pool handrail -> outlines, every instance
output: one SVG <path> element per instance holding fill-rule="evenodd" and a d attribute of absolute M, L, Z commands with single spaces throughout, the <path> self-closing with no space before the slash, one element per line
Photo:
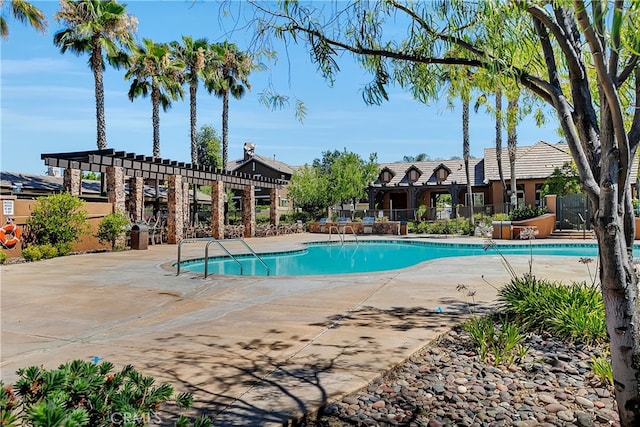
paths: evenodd
<path fill-rule="evenodd" d="M 329 227 L 329 241 L 331 241 L 331 238 L 332 230 L 335 229 L 336 233 L 340 239 L 342 245 L 343 243 L 344 245 L 344 237 L 345 239 L 347 229 L 350 229 L 355 239 L 356 243 L 360 244 L 359 243 L 356 232 L 355 231 L 353 227 L 349 225 L 344 225 L 336 226 L 334 225 Z"/>
<path fill-rule="evenodd" d="M 178 247 L 176 274 L 177 277 L 180 273 L 181 257 L 181 252 L 182 244 L 200 241 L 207 241 L 205 248 L 205 258 L 204 263 L 205 273 L 204 278 L 207 278 L 208 274 L 208 249 L 210 244 L 215 243 L 235 261 L 240 267 L 240 273 L 242 276 L 243 268 L 241 264 L 234 255 L 229 252 L 221 243 L 224 242 L 239 241 L 247 248 L 252 255 L 256 257 L 261 264 L 265 267 L 268 277 L 270 274 L 270 270 L 268 266 L 256 252 L 242 239 L 237 238 L 235 239 L 216 239 L 212 237 L 206 237 L 204 238 L 189 238 L 183 239 L 179 242 Z"/>
<path fill-rule="evenodd" d="M 237 263 L 240 269 L 240 275 L 243 276 L 243 268 L 241 263 L 221 244 L 219 240 L 214 240 L 208 241 L 205 247 L 204 270 L 204 278 L 206 279 L 208 276 L 208 255 L 209 247 L 212 243 L 216 243 L 223 251 L 227 253 L 227 255 Z M 232 240 L 237 240 L 236 238 Z"/>

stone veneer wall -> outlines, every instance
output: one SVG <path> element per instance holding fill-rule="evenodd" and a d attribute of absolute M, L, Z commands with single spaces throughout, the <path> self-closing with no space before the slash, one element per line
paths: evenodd
<path fill-rule="evenodd" d="M 118 211 L 126 215 L 126 205 L 125 180 L 124 168 L 115 166 L 109 166 L 106 170 L 106 186 L 108 201 L 112 204 L 114 213 Z M 122 236 L 116 240 L 115 245 L 123 247 L 126 245 L 126 237 Z"/>
<path fill-rule="evenodd" d="M 275 188 L 270 190 L 270 207 L 269 211 L 270 219 L 270 224 L 277 227 L 279 224 L 278 209 L 278 192 Z"/>
<path fill-rule="evenodd" d="M 80 196 L 81 194 L 82 185 L 81 183 L 82 171 L 78 169 L 70 169 L 68 168 L 64 170 L 63 179 L 63 183 L 64 189 L 74 196 Z"/>
<path fill-rule="evenodd" d="M 114 166 L 110 166 L 106 168 L 106 182 L 108 201 L 114 205 L 114 212 L 119 210 L 120 212 L 125 213 L 126 209 L 125 200 L 126 202 L 125 184 L 124 186 L 125 180 L 124 170 L 122 167 Z"/>
<path fill-rule="evenodd" d="M 396 235 L 400 234 L 401 224 L 399 221 L 382 221 L 378 222 L 374 222 L 371 234 L 385 234 Z M 325 224 L 321 224 L 318 222 L 309 223 L 308 231 L 312 233 L 323 233 L 328 234 L 331 227 L 336 227 L 340 228 L 343 226 L 335 222 L 328 222 Z M 356 234 L 364 234 L 364 224 L 361 222 L 350 222 L 346 224 L 352 228 Z M 332 234 L 336 233 L 335 228 L 331 229 Z M 351 233 L 351 230 L 347 230 L 347 234 Z"/>
<path fill-rule="evenodd" d="M 178 175 L 169 175 L 168 180 L 167 198 L 168 208 L 167 231 L 167 243 L 172 244 L 176 244 L 183 238 L 184 226 L 184 214 L 183 193 L 182 176 Z"/>
<path fill-rule="evenodd" d="M 252 185 L 246 185 L 242 193 L 242 222 L 244 226 L 244 237 L 249 238 L 255 236 L 255 187 Z"/>
<path fill-rule="evenodd" d="M 224 239 L 224 183 L 221 181 L 211 181 L 211 219 L 212 237 L 216 239 Z"/>
<path fill-rule="evenodd" d="M 191 218 L 190 205 L 189 183 L 183 180 L 182 185 L 182 196 L 183 210 L 182 208 L 183 216 L 183 222 L 184 226 L 183 231 L 190 223 L 190 216 Z M 197 203 L 197 200 L 194 196 L 194 203 Z"/>
<path fill-rule="evenodd" d="M 131 218 L 134 222 L 138 222 L 143 220 L 144 208 L 144 178 L 140 177 L 130 177 L 129 180 L 129 214 Z"/>

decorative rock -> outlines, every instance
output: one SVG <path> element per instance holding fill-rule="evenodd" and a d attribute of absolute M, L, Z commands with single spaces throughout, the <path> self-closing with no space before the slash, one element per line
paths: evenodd
<path fill-rule="evenodd" d="M 602 349 L 568 345 L 545 335 L 528 334 L 524 344 L 530 350 L 522 363 L 508 368 L 494 366 L 483 361 L 473 352 L 466 333 L 459 331 L 454 334 L 447 334 L 435 344 L 415 354 L 406 362 L 397 366 L 387 377 L 373 382 L 362 390 L 326 406 L 321 417 L 337 420 L 331 425 L 402 426 L 410 427 L 429 426 L 519 427 L 548 426 L 607 427 L 619 425 L 618 416 L 612 390 L 602 386 L 593 387 L 588 361 L 593 357 L 605 354 Z"/>
<path fill-rule="evenodd" d="M 580 396 L 578 396 L 575 398 L 575 402 L 580 405 L 586 408 L 592 408 L 594 407 L 594 403 L 588 399 L 585 398 Z"/>

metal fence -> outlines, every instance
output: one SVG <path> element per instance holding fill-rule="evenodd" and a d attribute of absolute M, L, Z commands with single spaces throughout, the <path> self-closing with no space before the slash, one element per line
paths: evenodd
<path fill-rule="evenodd" d="M 391 221 L 417 221 L 420 210 L 416 209 L 400 209 L 350 210 L 336 210 L 335 214 L 339 217 L 357 218 L 372 217 L 380 218 L 384 217 Z M 447 206 L 443 207 L 428 207 L 422 214 L 421 219 L 424 221 L 432 221 L 444 219 L 452 219 L 458 217 L 469 217 L 471 207 L 465 206 L 452 207 Z M 503 213 L 508 214 L 512 209 L 510 204 L 498 204 L 494 205 L 473 206 L 473 214 L 483 214 L 487 216 L 492 216 L 496 214 Z"/>
<path fill-rule="evenodd" d="M 591 230 L 591 218 L 592 214 L 591 207 L 586 195 L 565 195 L 567 196 L 558 197 L 556 202 L 557 210 L 557 223 L 556 228 L 560 230 Z"/>

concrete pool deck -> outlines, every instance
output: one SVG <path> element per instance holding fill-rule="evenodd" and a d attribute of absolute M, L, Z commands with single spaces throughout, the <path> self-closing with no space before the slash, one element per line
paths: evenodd
<path fill-rule="evenodd" d="M 177 392 L 192 391 L 196 406 L 215 418 L 215 425 L 279 425 L 318 409 L 321 405 L 361 388 L 411 355 L 464 318 L 470 298 L 455 288 L 461 284 L 475 292 L 474 302 L 487 308 L 495 302 L 496 288 L 510 280 L 498 254 L 473 257 L 439 259 L 401 270 L 353 275 L 294 277 L 246 277 L 212 276 L 207 279 L 186 272 L 177 277 L 171 265 L 177 258 L 177 245 L 155 245 L 144 251 L 86 254 L 0 267 L 1 291 L 1 376 L 5 384 L 14 382 L 16 369 L 37 364 L 49 369 L 74 359 L 90 360 L 97 356 L 114 363 L 117 369 L 129 363 L 142 372 L 173 384 Z M 533 271 L 538 277 L 569 282 L 590 279 L 587 268 L 574 257 L 534 256 Z M 296 248 L 304 241 L 325 241 L 327 236 L 305 233 L 245 240 L 259 253 Z M 183 246 L 183 258 L 202 258 L 205 244 L 196 243 Z M 529 256 L 507 256 L 518 273 L 528 272 Z M 440 238 L 440 242 L 483 243 L 479 238 Z"/>

